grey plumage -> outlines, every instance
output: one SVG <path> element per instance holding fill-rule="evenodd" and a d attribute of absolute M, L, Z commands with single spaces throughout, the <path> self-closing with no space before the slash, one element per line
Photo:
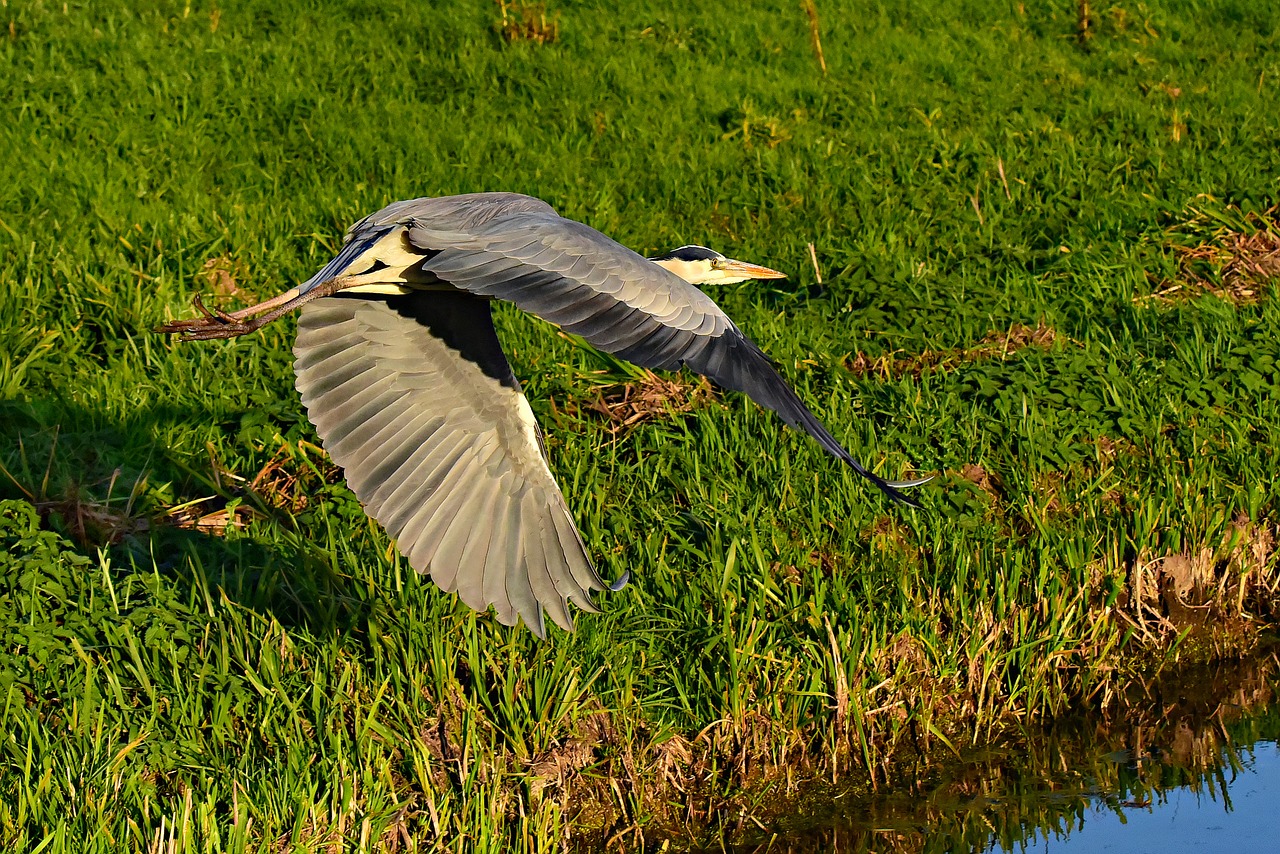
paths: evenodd
<path fill-rule="evenodd" d="M 806 408 L 765 356 L 693 282 L 782 276 L 699 247 L 684 247 L 657 259 L 644 258 L 586 225 L 562 218 L 541 200 L 515 194 L 488 193 L 397 202 L 354 224 L 337 256 L 301 286 L 247 310 L 168 324 L 163 329 L 198 339 L 242 334 L 293 308 L 303 306 L 295 348 L 297 385 L 318 434 L 368 512 L 388 530 L 411 565 L 478 610 L 493 606 L 500 621 L 511 625 L 520 617 L 541 636 L 544 610 L 562 627 L 572 628 L 567 602 L 594 612 L 589 593 L 609 586 L 598 576 L 547 465 L 539 429 L 503 354 L 490 317 L 489 299 L 504 299 L 612 353 L 647 368 L 674 370 L 686 365 L 726 388 L 742 391 L 812 437 L 895 500 L 917 506 L 899 491 L 928 481 L 888 482 L 861 466 Z"/>
<path fill-rule="evenodd" d="M 297 385 L 309 414 L 333 459 L 345 468 L 348 482 L 370 515 L 381 522 L 416 569 L 429 570 L 437 584 L 480 611 L 492 604 L 501 622 L 512 625 L 520 614 L 537 634 L 543 634 L 542 608 L 564 629 L 573 627 L 564 602 L 594 611 L 588 592 L 607 588 L 596 573 L 543 458 L 537 429 L 494 333 L 488 303 L 462 293 L 419 293 L 387 297 L 331 296 L 303 307 L 295 346 Z M 545 535 L 555 537 L 548 550 Z"/>

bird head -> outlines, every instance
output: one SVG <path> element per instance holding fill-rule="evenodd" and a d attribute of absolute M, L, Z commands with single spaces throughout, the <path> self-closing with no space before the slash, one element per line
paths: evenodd
<path fill-rule="evenodd" d="M 713 250 L 698 245 L 687 245 L 649 259 L 691 284 L 695 285 L 712 284 L 731 284 L 753 279 L 768 279 L 785 278 L 786 274 L 764 267 L 728 258 Z"/>

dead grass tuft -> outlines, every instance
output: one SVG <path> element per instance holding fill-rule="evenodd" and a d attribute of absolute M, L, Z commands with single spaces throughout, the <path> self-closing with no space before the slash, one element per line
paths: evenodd
<path fill-rule="evenodd" d="M 183 529 L 194 530 L 207 535 L 222 536 L 230 529 L 237 530 L 245 528 L 259 515 L 251 508 L 239 503 L 220 506 L 221 500 L 217 498 L 209 498 L 181 505 L 166 512 L 162 518 L 165 524 Z"/>
<path fill-rule="evenodd" d="M 372 850 L 394 854 L 403 850 L 416 851 L 418 847 L 409 831 L 412 803 L 404 805 L 391 816 L 377 838 L 373 839 L 373 822 L 370 816 L 361 814 L 353 806 L 342 812 L 332 811 L 327 815 L 318 815 L 313 811 L 307 822 L 300 825 L 296 833 L 285 834 L 273 841 L 268 850 L 275 852 L 312 851 L 335 854 L 345 850 L 350 839 L 359 838 L 359 850 Z M 176 850 L 173 845 L 162 847 L 153 846 L 152 851 L 165 852 Z M 252 817 L 248 824 L 252 827 Z"/>
<path fill-rule="evenodd" d="M 497 0 L 502 18 L 498 24 L 498 31 L 505 42 L 526 41 L 541 45 L 557 41 L 559 33 L 559 22 L 557 14 L 548 19 L 545 2 L 523 2 L 523 0 Z"/>
<path fill-rule="evenodd" d="M 1099 458 L 1104 461 L 1113 461 L 1122 456 L 1130 457 L 1139 455 L 1137 447 L 1129 440 L 1123 437 L 1115 438 L 1104 436 L 1097 436 L 1094 442 Z"/>
<path fill-rule="evenodd" d="M 714 398 L 714 390 L 705 377 L 694 378 L 685 374 L 675 374 L 664 377 L 647 370 L 641 380 L 600 388 L 595 400 L 585 405 L 585 409 L 603 417 L 612 433 L 616 434 L 649 420 L 667 419 L 676 414 L 689 413 L 701 408 Z"/>
<path fill-rule="evenodd" d="M 341 479 L 341 469 L 333 463 L 321 447 L 301 440 L 295 445 L 283 444 L 273 457 L 255 476 L 248 488 L 259 495 L 267 505 L 295 515 L 307 508 L 318 486 L 335 483 Z"/>
<path fill-rule="evenodd" d="M 663 781 L 674 790 L 683 793 L 687 792 L 695 781 L 689 772 L 693 762 L 693 753 L 690 743 L 678 734 L 665 741 L 654 746 L 655 763 L 658 774 Z"/>
<path fill-rule="evenodd" d="M 15 475 L 0 461 L 0 476 L 13 484 L 36 510 L 43 521 L 54 515 L 60 519 L 69 536 L 81 546 L 102 546 L 116 543 L 126 536 L 149 530 L 151 520 L 139 512 L 135 504 L 136 499 L 145 489 L 145 477 L 140 477 L 126 495 L 118 496 L 116 492 L 122 473 L 120 468 L 115 469 L 105 484 L 106 499 L 100 500 L 85 495 L 80 484 L 73 482 L 50 493 L 49 483 L 58 447 L 58 438 L 55 430 L 43 480 L 32 477 L 25 479 Z M 19 438 L 20 451 L 23 444 Z"/>
<path fill-rule="evenodd" d="M 883 515 L 877 518 L 873 524 L 863 535 L 875 551 L 891 555 L 913 562 L 920 560 L 920 551 L 916 544 L 914 533 L 896 516 Z"/>
<path fill-rule="evenodd" d="M 916 377 L 939 370 L 951 369 L 965 363 L 995 358 L 1003 359 L 1016 352 L 1032 347 L 1048 350 L 1059 340 L 1059 334 L 1041 319 L 1035 327 L 1015 323 L 1003 332 L 989 332 L 975 347 L 930 351 L 899 359 L 896 352 L 873 358 L 861 352 L 845 358 L 843 363 L 848 370 L 860 377 L 872 375 L 887 379 L 909 375 Z"/>
<path fill-rule="evenodd" d="M 1280 205 L 1261 213 L 1240 214 L 1238 210 L 1229 209 L 1230 221 L 1198 211 L 1190 221 L 1171 230 L 1171 248 L 1177 259 L 1178 271 L 1173 282 L 1163 282 L 1153 293 L 1135 297 L 1134 302 L 1140 305 L 1152 303 L 1172 303 L 1190 300 L 1208 293 L 1235 304 L 1252 304 L 1262 299 L 1270 283 L 1280 277 Z M 1175 238 L 1189 234 L 1202 236 L 1209 236 L 1194 245 L 1181 245 Z"/>
<path fill-rule="evenodd" d="M 804 0 L 804 9 L 809 20 L 811 42 L 822 73 L 826 77 L 827 70 L 820 37 L 820 26 L 817 9 L 814 0 Z"/>
<path fill-rule="evenodd" d="M 560 790 L 564 790 L 568 781 L 594 762 L 596 744 L 593 739 L 579 737 L 569 739 L 564 743 L 543 752 L 534 758 L 528 765 L 530 775 L 533 779 L 530 785 L 531 790 L 540 796 L 545 789 L 553 785 Z"/>
<path fill-rule="evenodd" d="M 332 462 L 321 447 L 301 440 L 295 445 L 283 443 L 271 459 L 250 480 L 224 467 L 210 451 L 210 463 L 215 481 L 224 493 L 188 502 L 169 509 L 159 517 L 166 524 L 215 536 L 223 535 L 229 530 L 243 529 L 262 515 L 253 504 L 294 515 L 305 510 L 320 487 L 341 480 L 341 469 Z M 249 504 L 243 503 L 244 496 L 257 499 Z"/>
<path fill-rule="evenodd" d="M 237 297 L 252 296 L 240 287 L 238 282 L 248 277 L 248 269 L 243 261 L 226 256 L 219 256 L 207 259 L 202 266 L 199 274 L 208 284 L 210 290 L 221 302 Z"/>
<path fill-rule="evenodd" d="M 1188 629 L 1193 641 L 1216 647 L 1240 646 L 1256 633 L 1258 617 L 1274 619 L 1280 583 L 1280 567 L 1275 559 L 1275 546 L 1280 529 L 1273 523 L 1255 523 L 1242 514 L 1232 521 L 1219 544 L 1206 543 L 1166 555 L 1140 554 L 1129 569 L 1124 611 L 1149 639 L 1167 639 Z"/>
<path fill-rule="evenodd" d="M 150 527 L 150 520 L 134 513 L 132 507 L 122 502 L 101 502 L 86 498 L 73 490 L 69 495 L 59 498 L 35 502 L 35 507 L 42 516 L 55 515 L 61 518 L 69 536 L 79 544 L 100 546 L 117 543 L 126 536 L 146 532 Z"/>
<path fill-rule="evenodd" d="M 982 491 L 997 500 L 1001 497 L 1002 491 L 996 479 L 982 467 L 975 464 L 967 464 L 962 467 L 960 473 L 963 478 L 979 487 Z"/>
<path fill-rule="evenodd" d="M 829 546 L 824 548 L 810 551 L 809 562 L 811 565 L 821 567 L 823 574 L 827 577 L 833 576 L 837 570 L 839 555 L 835 553 L 832 547 Z"/>

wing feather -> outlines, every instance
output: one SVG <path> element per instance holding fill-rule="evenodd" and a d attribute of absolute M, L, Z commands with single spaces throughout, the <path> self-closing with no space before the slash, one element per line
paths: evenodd
<path fill-rule="evenodd" d="M 582 542 L 581 537 L 566 510 L 553 508 L 552 518 L 561 550 L 567 557 L 571 573 L 578 589 L 567 592 L 568 598 L 584 610 L 594 613 L 599 613 L 597 609 L 587 596 L 580 591 L 591 588 L 583 586 L 596 576 L 595 571 L 586 555 L 586 549 Z"/>
<path fill-rule="evenodd" d="M 459 577 L 457 564 L 433 565 L 432 560 L 441 542 L 451 525 L 459 521 L 456 516 L 457 505 L 475 486 L 474 478 L 464 477 L 474 460 L 474 450 L 469 447 L 462 449 L 447 471 L 440 472 L 424 490 L 427 496 L 425 502 L 413 504 L 402 525 L 402 537 L 414 544 L 409 554 L 411 565 L 433 566 L 432 576 L 438 586 L 447 591 L 457 591 L 465 579 Z M 482 611 L 486 603 L 472 601 L 472 597 L 462 597 L 472 607 Z M 393 518 L 388 524 L 396 524 Z"/>
<path fill-rule="evenodd" d="M 505 575 L 507 595 L 513 603 L 539 602 L 530 583 L 526 560 L 521 550 L 522 540 L 522 517 L 520 501 L 508 501 L 503 526 L 506 539 L 504 546 L 495 557 L 502 561 L 494 567 L 497 572 Z M 540 638 L 545 636 L 545 622 L 543 618 L 543 611 L 541 607 L 536 608 L 535 621 L 526 620 L 526 625 Z M 486 564 L 486 576 L 491 566 Z"/>
<path fill-rule="evenodd" d="M 384 526 L 389 532 L 395 529 L 397 538 L 403 535 L 410 540 L 415 540 L 420 531 L 410 530 L 410 525 L 422 503 L 431 497 L 447 476 L 449 472 L 462 458 L 468 449 L 468 436 L 446 429 L 435 445 L 420 446 L 428 449 L 425 454 L 418 453 L 406 468 L 409 472 L 399 487 L 383 499 L 381 512 L 385 518 Z"/>
<path fill-rule="evenodd" d="M 354 452 L 392 441 L 403 431 L 411 427 L 416 420 L 413 414 L 396 405 L 399 399 L 393 398 L 390 406 L 384 405 L 376 409 L 365 420 L 340 440 L 333 443 L 336 452 L 342 453 Z"/>
<path fill-rule="evenodd" d="M 486 300 L 460 292 L 419 292 L 403 296 L 383 297 L 348 294 L 317 299 L 303 307 L 295 350 L 298 387 L 318 434 L 368 512 L 385 527 L 411 565 L 476 609 L 492 606 L 504 624 L 522 618 L 536 633 L 544 633 L 543 609 L 561 626 L 572 627 L 566 598 L 593 610 L 588 593 L 607 587 L 595 571 L 543 457 L 535 426 L 495 335 Z"/>
<path fill-rule="evenodd" d="M 557 588 L 553 575 L 554 554 L 548 552 L 545 546 L 544 532 L 545 526 L 541 524 L 523 525 L 522 552 L 526 566 L 526 575 L 534 594 L 552 620 L 567 630 L 571 630 L 572 622 L 565 604 L 565 598 Z M 527 492 L 521 502 L 521 519 L 539 519 L 545 516 L 546 508 L 539 506 L 539 497 Z M 571 576 L 566 576 L 566 580 L 572 581 Z"/>
<path fill-rule="evenodd" d="M 378 511 L 413 474 L 416 468 L 414 461 L 415 456 L 421 448 L 427 447 L 434 434 L 445 427 L 445 419 L 440 417 L 430 418 L 415 417 L 410 425 L 376 447 L 359 449 L 369 458 L 369 464 L 360 467 L 360 472 L 347 471 L 347 478 L 354 491 L 358 484 L 369 496 L 366 502 L 372 511 Z M 334 440 L 335 451 L 341 444 L 341 440 Z M 409 403 L 405 402 L 405 410 L 409 409 Z"/>

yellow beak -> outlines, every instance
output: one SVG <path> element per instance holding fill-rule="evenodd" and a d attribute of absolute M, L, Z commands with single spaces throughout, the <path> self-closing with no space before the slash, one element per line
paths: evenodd
<path fill-rule="evenodd" d="M 775 279 L 786 278 L 787 274 L 765 267 L 728 258 L 714 263 L 714 269 L 735 275 L 755 279 Z"/>

